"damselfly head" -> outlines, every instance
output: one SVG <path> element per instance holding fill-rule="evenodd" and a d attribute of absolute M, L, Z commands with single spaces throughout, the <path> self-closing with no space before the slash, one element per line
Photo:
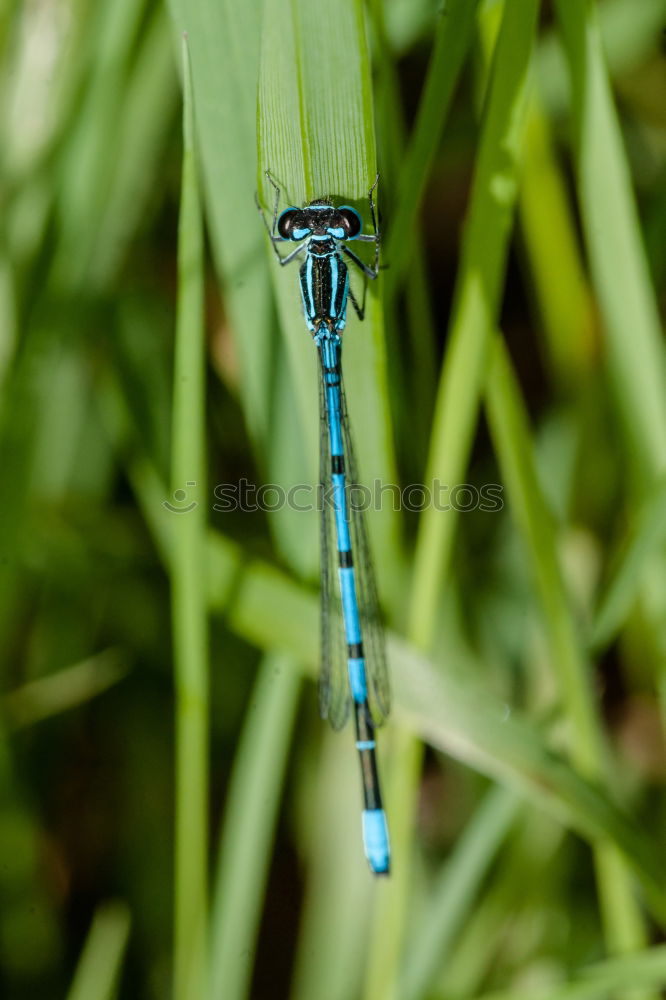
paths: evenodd
<path fill-rule="evenodd" d="M 303 208 L 303 213 L 307 220 L 313 235 L 321 236 L 328 235 L 331 228 L 337 228 L 338 216 L 338 211 L 331 203 L 329 199 L 315 199 Z"/>
<path fill-rule="evenodd" d="M 329 236 L 335 239 L 344 240 L 353 239 L 361 233 L 362 223 L 359 213 L 350 206 L 334 207 L 328 199 L 316 199 L 300 209 L 291 207 L 282 212 L 277 223 L 277 230 L 282 239 L 298 241 L 310 236 L 321 237 Z"/>

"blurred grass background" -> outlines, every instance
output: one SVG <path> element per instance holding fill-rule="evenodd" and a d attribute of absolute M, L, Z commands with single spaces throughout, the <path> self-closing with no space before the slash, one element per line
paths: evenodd
<path fill-rule="evenodd" d="M 8 1000 L 285 997 L 302 1000 L 610 997 L 655 1000 L 666 988 L 666 793 L 666 373 L 661 323 L 666 303 L 666 2 L 662 0 L 366 0 L 251 0 L 243 4 L 193 0 L 4 0 L 0 10 L 0 653 L 0 994 Z M 386 265 L 362 327 L 352 319 L 345 335 L 345 373 L 361 471 L 367 483 L 500 485 L 501 511 L 371 511 L 369 525 L 388 624 L 395 710 L 379 746 L 394 852 L 394 875 L 380 885 L 367 873 L 360 842 L 358 774 L 351 735 L 329 734 L 317 715 L 317 525 L 314 513 L 219 510 L 218 484 L 292 485 L 317 479 L 315 355 L 300 314 L 294 269 L 277 274 L 253 202 L 269 166 L 284 184 L 285 205 L 327 193 L 360 208 L 377 168 Z M 192 78 L 180 51 L 186 31 Z"/>

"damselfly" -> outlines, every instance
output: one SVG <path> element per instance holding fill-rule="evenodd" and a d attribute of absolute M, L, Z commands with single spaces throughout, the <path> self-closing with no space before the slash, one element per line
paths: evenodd
<path fill-rule="evenodd" d="M 300 208 L 288 207 L 279 214 L 280 190 L 268 171 L 266 175 L 275 191 L 272 226 L 257 203 L 278 262 L 283 266 L 303 255 L 300 271 L 300 287 L 306 323 L 318 351 L 320 366 L 320 475 L 322 506 L 321 529 L 321 669 L 319 689 L 320 710 L 335 729 L 341 729 L 353 708 L 364 795 L 363 826 L 364 853 L 374 874 L 388 874 L 390 862 L 388 830 L 381 797 L 375 750 L 375 729 L 389 713 L 390 697 L 384 645 L 366 528 L 359 505 L 353 503 L 353 486 L 358 482 L 341 369 L 342 333 L 345 327 L 348 300 L 362 321 L 364 314 L 368 279 L 376 279 L 379 269 L 380 234 L 377 227 L 373 196 L 378 176 L 368 194 L 373 233 L 364 235 L 361 217 L 352 206 L 335 207 L 329 198 L 317 199 Z M 360 305 L 349 284 L 348 260 L 364 275 L 363 297 Z M 346 244 L 354 241 L 374 244 L 374 262 L 369 267 Z M 289 241 L 299 244 L 283 257 L 276 245 Z M 337 565 L 338 587 L 334 583 L 334 561 Z"/>

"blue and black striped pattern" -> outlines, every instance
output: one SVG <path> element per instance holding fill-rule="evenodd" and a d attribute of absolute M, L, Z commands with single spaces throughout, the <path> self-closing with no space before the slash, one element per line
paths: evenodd
<path fill-rule="evenodd" d="M 324 504 L 329 503 L 325 490 L 330 482 L 337 560 L 330 559 L 331 547 L 329 543 L 331 514 L 325 508 L 322 514 L 322 554 L 326 556 L 324 572 L 330 575 L 322 589 L 322 628 L 323 646 L 320 703 L 322 711 L 336 728 L 346 720 L 351 705 L 353 709 L 364 796 L 363 829 L 366 854 L 373 871 L 384 874 L 389 868 L 389 841 L 377 769 L 375 735 L 375 723 L 383 720 L 389 709 L 389 694 L 385 660 L 373 580 L 367 556 L 368 548 L 363 524 L 352 502 L 353 477 L 347 478 L 346 457 L 352 455 L 341 376 L 339 336 L 325 336 L 319 347 L 322 376 L 322 435 L 327 434 L 328 447 L 323 447 L 321 476 Z M 336 561 L 343 628 L 342 640 L 335 634 L 337 615 L 334 609 L 338 598 L 329 578 Z M 341 661 L 346 663 L 346 687 L 341 686 Z M 367 632 L 371 640 L 367 657 L 364 641 Z"/>
<path fill-rule="evenodd" d="M 300 283 L 306 321 L 311 332 L 316 333 L 321 322 L 320 317 L 324 317 L 335 322 L 335 330 L 343 330 L 346 319 L 346 307 L 349 285 L 348 269 L 336 248 L 335 241 L 331 238 L 323 240 L 312 239 L 313 248 L 309 250 L 300 270 Z"/>
<path fill-rule="evenodd" d="M 360 216 L 351 206 L 334 207 L 328 200 L 315 201 L 301 209 L 289 208 L 278 217 L 279 188 L 268 174 L 276 192 L 272 230 L 264 220 L 281 265 L 305 254 L 300 270 L 300 286 L 306 323 L 317 347 L 320 361 L 321 473 L 322 520 L 321 541 L 322 602 L 321 609 L 322 662 L 320 681 L 320 709 L 336 729 L 343 727 L 353 707 L 364 799 L 363 834 L 365 853 L 374 874 L 389 874 L 390 860 L 388 829 L 381 795 L 376 756 L 375 727 L 383 721 L 391 708 L 384 644 L 366 529 L 361 512 L 352 502 L 357 478 L 341 370 L 342 332 L 345 326 L 347 305 L 350 299 L 361 320 L 364 312 L 365 290 L 360 306 L 349 287 L 349 271 L 343 255 L 361 270 L 367 279 L 377 277 L 380 244 L 371 189 L 369 199 L 374 234 L 363 234 Z M 375 244 L 374 266 L 367 266 L 345 243 L 352 239 Z M 288 240 L 297 243 L 297 248 L 282 258 L 275 244 Z"/>

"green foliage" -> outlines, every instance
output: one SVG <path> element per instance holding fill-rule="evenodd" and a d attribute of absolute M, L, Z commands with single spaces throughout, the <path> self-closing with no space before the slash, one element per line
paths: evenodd
<path fill-rule="evenodd" d="M 656 998 L 666 985 L 663 826 L 666 812 L 665 360 L 659 317 L 663 310 L 664 114 L 661 100 L 663 0 L 556 0 L 549 20 L 535 0 L 366 0 L 171 0 L 168 11 L 148 0 L 4 4 L 0 27 L 2 235 L 0 239 L 0 636 L 0 992 L 10 1000 L 33 998 L 393 998 Z M 318 721 L 313 683 L 318 667 L 317 512 L 230 508 L 216 484 L 272 484 L 263 501 L 317 479 L 318 426 L 315 357 L 302 317 L 294 268 L 277 268 L 252 197 L 274 210 L 267 169 L 282 187 L 280 208 L 326 194 L 368 213 L 367 193 L 378 171 L 385 271 L 369 291 L 366 321 L 345 331 L 345 376 L 362 480 L 384 484 L 383 502 L 367 516 L 388 632 L 395 710 L 379 741 L 395 863 L 390 881 L 373 882 L 361 851 L 357 767 L 351 733 L 331 734 Z M 393 509 L 397 490 L 415 484 L 440 489 L 438 506 Z M 502 504 L 457 510 L 494 483 Z"/>

